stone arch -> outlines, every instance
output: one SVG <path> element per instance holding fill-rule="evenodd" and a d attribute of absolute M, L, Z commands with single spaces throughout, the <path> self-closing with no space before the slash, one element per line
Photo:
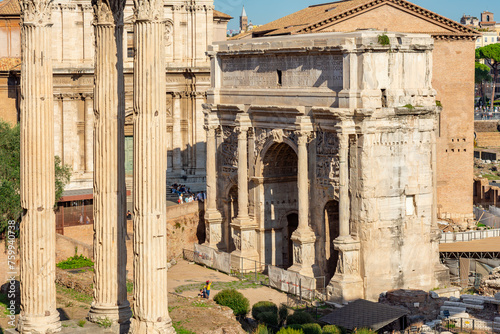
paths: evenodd
<path fill-rule="evenodd" d="M 278 142 L 273 136 L 269 136 L 263 146 L 261 151 L 257 154 L 256 158 L 255 171 L 255 175 L 262 177 L 263 175 L 263 171 L 264 167 L 263 162 L 264 157 L 266 156 L 270 148 L 274 145 L 283 143 L 288 145 L 295 153 L 298 157 L 298 147 L 294 141 L 287 137 L 282 137 Z"/>
<path fill-rule="evenodd" d="M 264 244 L 263 249 L 265 262 L 280 266 L 288 266 L 292 264 L 288 260 L 292 257 L 289 243 L 291 234 L 296 228 L 291 229 L 288 219 L 289 215 L 295 215 L 298 226 L 298 193 L 297 180 L 298 156 L 294 147 L 293 142 L 283 140 L 277 142 L 273 140 L 268 142 L 262 151 L 263 155 L 260 159 L 261 169 L 259 173 L 262 177 L 262 182 L 260 187 L 261 195 L 264 205 L 264 218 L 259 227 L 264 231 Z"/>
<path fill-rule="evenodd" d="M 293 265 L 293 243 L 291 239 L 293 232 L 297 229 L 298 225 L 298 210 L 294 209 L 285 212 L 281 217 L 280 222 L 280 226 L 283 226 L 282 233 L 282 237 L 283 243 L 281 248 L 283 255 L 283 264 L 284 268 L 288 268 Z"/>
<path fill-rule="evenodd" d="M 325 250 L 326 270 L 325 274 L 327 283 L 335 273 L 339 256 L 338 251 L 334 249 L 333 241 L 339 236 L 339 201 L 335 200 L 329 200 L 323 207 L 323 216 L 325 235 Z"/>

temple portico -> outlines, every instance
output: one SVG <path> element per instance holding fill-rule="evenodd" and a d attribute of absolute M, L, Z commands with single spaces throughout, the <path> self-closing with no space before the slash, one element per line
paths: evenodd
<path fill-rule="evenodd" d="M 435 188 L 434 173 L 436 119 L 439 112 L 431 85 L 433 40 L 427 35 L 389 34 L 390 45 L 379 45 L 377 31 L 349 33 L 330 33 L 268 38 L 216 43 L 209 52 L 212 60 L 212 85 L 205 108 L 207 137 L 207 233 L 210 237 L 209 245 L 241 258 L 282 267 L 309 277 L 327 277 L 330 300 L 345 301 L 360 298 L 375 299 L 380 292 L 393 288 L 408 287 L 426 289 L 439 285 L 435 267 L 426 264 L 429 258 L 438 260 L 438 253 L 433 245 Z M 415 261 L 415 249 L 419 250 L 422 261 Z"/>

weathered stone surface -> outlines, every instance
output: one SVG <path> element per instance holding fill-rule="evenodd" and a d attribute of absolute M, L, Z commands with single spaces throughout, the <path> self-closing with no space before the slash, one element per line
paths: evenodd
<path fill-rule="evenodd" d="M 306 268 L 308 275 L 325 276 L 327 281 L 333 277 L 329 290 L 332 298 L 342 301 L 358 298 L 377 299 L 380 292 L 405 286 L 427 290 L 440 285 L 436 278 L 446 279 L 447 273 L 439 266 L 436 216 L 436 134 L 438 109 L 435 102 L 435 92 L 431 84 L 433 39 L 425 35 L 398 34 L 398 52 L 392 53 L 377 45 L 379 32 L 357 32 L 268 38 L 216 43 L 209 52 L 212 58 L 212 89 L 208 91 L 206 126 L 219 122 L 222 134 L 216 139 L 219 156 L 216 162 L 217 209 L 223 218 L 220 226 L 228 251 L 242 248 L 243 233 L 238 230 L 240 214 L 249 216 L 252 222 L 245 231 L 246 236 L 255 235 L 259 260 L 300 272 Z M 301 123 L 308 118 L 312 125 L 305 143 Z M 241 138 L 241 119 L 246 119 L 245 128 L 254 128 Z"/>

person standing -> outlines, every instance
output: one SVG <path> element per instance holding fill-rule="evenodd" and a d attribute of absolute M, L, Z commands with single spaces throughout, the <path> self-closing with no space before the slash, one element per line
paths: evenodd
<path fill-rule="evenodd" d="M 206 282 L 205 288 L 204 286 L 206 298 L 209 299 L 211 287 L 211 283 L 208 279 Z"/>

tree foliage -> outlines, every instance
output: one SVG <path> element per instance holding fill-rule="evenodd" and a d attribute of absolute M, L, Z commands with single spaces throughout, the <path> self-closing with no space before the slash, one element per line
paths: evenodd
<path fill-rule="evenodd" d="M 495 43 L 497 44 L 492 44 L 476 49 L 476 59 L 481 59 L 485 61 L 493 71 L 493 82 L 492 87 L 491 106 L 491 110 L 493 110 L 493 102 L 495 99 L 495 95 L 496 83 L 498 79 L 498 76 L 500 68 L 500 43 Z"/>
<path fill-rule="evenodd" d="M 9 220 L 20 221 L 22 211 L 20 197 L 20 128 L 18 124 L 13 127 L 10 124 L 0 120 L 0 216 L 0 235 L 4 233 Z M 71 168 L 67 166 L 63 166 L 59 157 L 55 156 L 55 180 L 56 193 L 55 202 L 56 204 L 63 192 L 65 185 L 69 182 L 71 174 Z"/>

